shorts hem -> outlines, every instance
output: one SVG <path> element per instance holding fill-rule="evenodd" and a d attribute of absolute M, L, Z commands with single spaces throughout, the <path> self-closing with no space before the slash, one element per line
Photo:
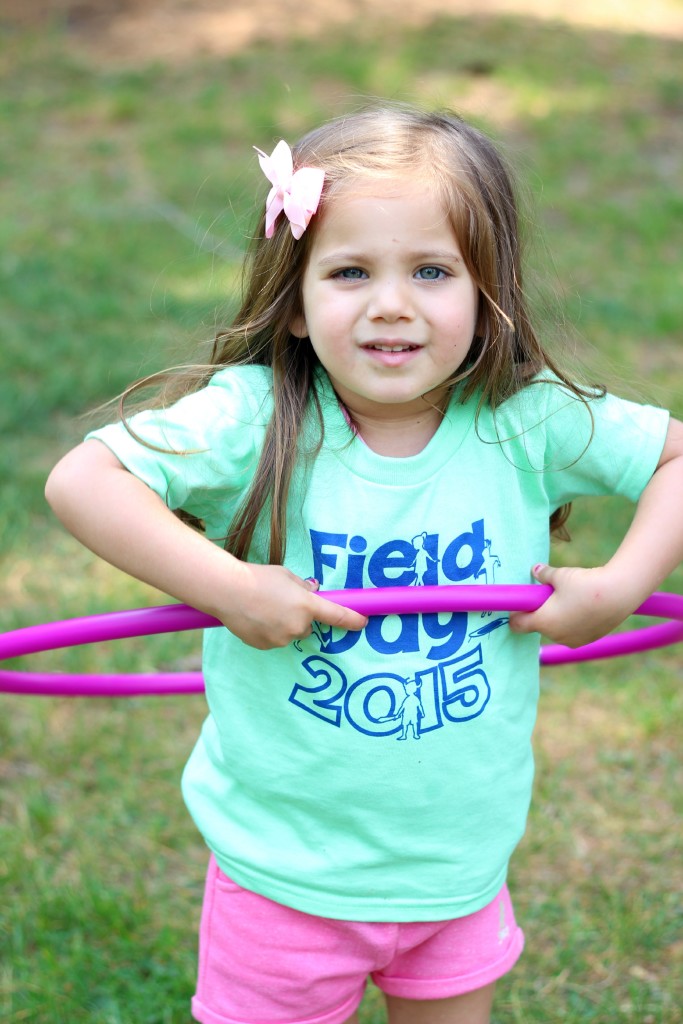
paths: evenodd
<path fill-rule="evenodd" d="M 462 995 L 478 990 L 498 980 L 510 970 L 520 957 L 524 947 L 524 935 L 522 929 L 518 927 L 514 933 L 504 955 L 493 964 L 482 969 L 457 978 L 431 978 L 415 979 L 396 977 L 383 977 L 380 972 L 371 975 L 373 981 L 385 994 L 402 998 L 418 1000 L 441 999 Z"/>
<path fill-rule="evenodd" d="M 196 995 L 192 1000 L 191 1006 L 193 1018 L 202 1024 L 343 1024 L 358 1008 L 362 1001 L 365 989 L 365 982 L 359 991 L 341 1006 L 322 1014 L 289 1020 L 280 1019 L 276 1022 L 259 1018 L 258 1023 L 251 1019 L 231 1017 L 218 1013 L 211 1009 L 200 999 Z"/>

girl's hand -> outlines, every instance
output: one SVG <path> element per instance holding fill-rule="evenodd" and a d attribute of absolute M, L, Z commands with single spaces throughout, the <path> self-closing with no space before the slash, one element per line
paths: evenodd
<path fill-rule="evenodd" d="M 309 637 L 314 621 L 345 630 L 362 630 L 368 623 L 367 617 L 316 595 L 319 584 L 313 579 L 303 580 L 284 567 L 249 563 L 239 563 L 230 585 L 230 595 L 216 614 L 230 631 L 250 646 L 263 650 L 287 646 L 293 641 Z"/>
<path fill-rule="evenodd" d="M 559 568 L 540 564 L 531 571 L 539 583 L 551 585 L 555 591 L 536 612 L 517 612 L 510 615 L 510 629 L 517 633 L 539 632 L 554 642 L 571 647 L 579 647 L 601 638 L 622 623 L 641 602 L 628 593 L 623 580 L 617 581 L 613 572 L 605 566 L 594 568 L 566 567 Z"/>

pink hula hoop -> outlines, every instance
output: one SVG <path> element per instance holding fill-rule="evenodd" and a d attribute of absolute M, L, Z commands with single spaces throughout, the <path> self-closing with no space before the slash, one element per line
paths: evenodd
<path fill-rule="evenodd" d="M 218 620 L 185 605 L 176 604 L 95 615 L 22 628 L 0 636 L 0 661 L 31 654 L 97 642 L 222 626 Z M 320 592 L 326 599 L 368 615 L 473 611 L 534 611 L 552 594 L 552 587 L 536 585 L 449 586 L 404 587 Z M 63 674 L 0 670 L 0 692 L 56 696 L 97 696 L 108 697 L 181 694 L 202 692 L 205 686 L 200 672 L 95 675 Z M 669 622 L 608 636 L 575 650 L 558 644 L 541 647 L 540 660 L 542 665 L 556 665 L 623 656 L 666 646 L 683 640 L 683 595 L 656 592 L 636 610 L 636 614 L 667 618 Z"/>

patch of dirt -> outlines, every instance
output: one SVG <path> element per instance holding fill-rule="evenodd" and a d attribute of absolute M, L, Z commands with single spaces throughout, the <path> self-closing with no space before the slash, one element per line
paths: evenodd
<path fill-rule="evenodd" d="M 118 63 L 158 60 L 183 60 L 202 55 L 222 56 L 235 53 L 257 42 L 281 40 L 294 36 L 312 38 L 353 24 L 361 31 L 387 24 L 421 25 L 439 16 L 520 16 L 567 23 L 588 28 L 683 38 L 683 9 L 677 0 L 601 0 L 574 0 L 570 5 L 564 0 L 409 0 L 285 0 L 98 0 L 1 0 L 0 23 L 36 29 L 53 19 L 63 21 L 74 43 L 97 59 Z"/>

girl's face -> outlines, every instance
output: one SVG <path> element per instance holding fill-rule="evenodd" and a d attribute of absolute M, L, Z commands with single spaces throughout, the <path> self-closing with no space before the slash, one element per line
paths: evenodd
<path fill-rule="evenodd" d="M 290 326 L 294 336 L 308 337 L 321 363 L 325 367 L 337 392 L 363 433 L 374 424 L 387 429 L 393 422 L 407 429 L 418 426 L 425 441 L 437 430 L 447 391 L 443 386 L 465 360 L 473 340 L 478 314 L 478 290 L 464 263 L 456 238 L 441 203 L 427 191 L 411 183 L 400 182 L 383 197 L 367 194 L 339 195 L 325 210 L 315 235 L 303 280 L 303 315 Z"/>

